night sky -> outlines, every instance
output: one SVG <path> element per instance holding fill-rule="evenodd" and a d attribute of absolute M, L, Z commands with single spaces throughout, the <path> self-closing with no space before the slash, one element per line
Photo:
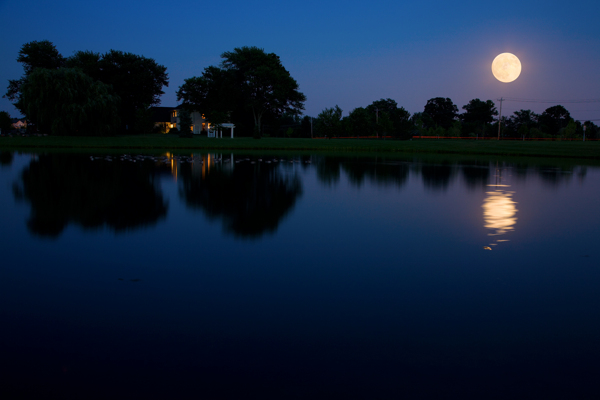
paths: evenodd
<path fill-rule="evenodd" d="M 460 108 L 474 98 L 495 100 L 501 97 L 556 101 L 565 106 L 575 119 L 600 119 L 600 4 L 597 0 L 581 1 L 448 1 L 406 2 L 377 0 L 369 1 L 252 1 L 226 0 L 206 2 L 181 0 L 177 2 L 157 1 L 0 1 L 0 90 L 5 93 L 8 80 L 22 76 L 22 66 L 15 61 L 22 44 L 36 40 L 50 40 L 66 58 L 78 50 L 105 52 L 111 49 L 126 51 L 152 58 L 166 67 L 171 82 L 162 99 L 163 106 L 176 106 L 175 92 L 186 78 L 200 75 L 206 66 L 219 64 L 221 53 L 243 46 L 257 46 L 278 54 L 307 97 L 305 114 L 315 116 L 324 108 L 339 105 L 346 115 L 353 109 L 383 98 L 391 98 L 412 113 L 422 111 L 427 100 L 434 97 L 449 97 Z M 521 61 L 524 70 L 514 83 L 500 83 L 491 74 L 491 61 L 501 52 L 513 52 Z M 530 109 L 539 113 L 556 103 L 527 103 L 510 101 L 503 104 L 503 116 L 520 109 Z M 19 114 L 6 99 L 0 99 L 0 108 L 15 116 Z M 599 99 L 593 103 L 569 103 L 565 100 Z"/>

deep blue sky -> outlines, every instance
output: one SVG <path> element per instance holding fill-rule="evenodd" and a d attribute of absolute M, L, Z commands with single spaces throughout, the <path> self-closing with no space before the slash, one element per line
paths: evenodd
<path fill-rule="evenodd" d="M 116 49 L 150 57 L 167 67 L 170 81 L 162 100 L 164 106 L 176 105 L 175 92 L 186 78 L 201 74 L 205 67 L 219 63 L 221 53 L 243 46 L 257 46 L 278 54 L 307 97 L 305 114 L 315 116 L 324 108 L 338 104 L 346 115 L 354 108 L 367 105 L 380 98 L 391 98 L 411 112 L 422 111 L 427 100 L 433 97 L 450 97 L 459 108 L 474 98 L 494 100 L 501 97 L 553 100 L 600 99 L 600 4 L 597 0 L 581 1 L 449 1 L 407 2 L 375 0 L 369 1 L 253 1 L 227 0 L 206 2 L 198 1 L 70 1 L 0 0 L 0 89 L 4 94 L 7 80 L 22 76 L 22 67 L 15 60 L 23 43 L 36 40 L 51 40 L 65 57 L 80 49 L 101 52 Z M 496 54 L 510 51 L 520 58 L 524 69 L 517 81 L 508 84 L 497 82 L 491 72 L 491 63 Z M 564 104 L 575 119 L 600 119 L 600 103 Z M 504 102 L 503 115 L 522 108 L 541 112 L 552 104 Z M 6 99 L 0 99 L 0 109 L 18 114 Z"/>

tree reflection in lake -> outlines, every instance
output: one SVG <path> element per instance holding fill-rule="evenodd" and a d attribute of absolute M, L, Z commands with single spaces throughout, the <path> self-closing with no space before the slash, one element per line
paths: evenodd
<path fill-rule="evenodd" d="M 552 166 L 541 166 L 536 168 L 537 173 L 541 177 L 543 182 L 550 186 L 556 186 L 564 182 L 567 182 L 571 180 L 575 174 L 579 175 L 580 179 L 584 177 L 586 173 L 586 167 L 566 166 L 562 166 L 558 167 Z"/>
<path fill-rule="evenodd" d="M 439 164 L 426 164 L 420 165 L 420 171 L 425 187 L 437 191 L 446 191 L 454 175 L 454 170 L 453 165 L 447 162 Z"/>
<path fill-rule="evenodd" d="M 86 229 L 99 228 L 105 226 L 117 232 L 153 225 L 166 216 L 168 206 L 154 183 L 154 169 L 152 164 L 145 165 L 114 161 L 92 161 L 89 156 L 70 154 L 42 154 L 31 161 L 21 174 L 20 181 L 12 185 L 15 198 L 31 203 L 31 215 L 27 223 L 29 230 L 35 234 L 48 237 L 58 237 L 70 222 Z"/>
<path fill-rule="evenodd" d="M 315 157 L 316 170 L 319 181 L 326 186 L 332 186 L 338 183 L 343 171 L 351 184 L 359 188 L 366 182 L 384 186 L 393 186 L 402 187 L 406 182 L 409 175 L 409 168 L 408 163 L 397 159 L 389 159 L 378 157 L 371 158 L 359 157 Z"/>
<path fill-rule="evenodd" d="M 13 158 L 13 152 L 9 151 L 0 151 L 0 167 L 10 166 L 12 164 Z"/>
<path fill-rule="evenodd" d="M 211 165 L 210 156 L 206 156 L 203 163 L 204 169 L 199 171 L 190 165 L 180 166 L 179 192 L 186 205 L 192 208 L 201 210 L 211 219 L 222 219 L 225 232 L 230 233 L 239 238 L 257 238 L 267 233 L 275 233 L 283 217 L 293 209 L 297 200 L 302 193 L 302 183 L 296 172 L 283 169 L 279 163 L 266 158 L 240 159 L 237 163 L 232 160 L 213 162 L 210 169 L 206 166 Z"/>
<path fill-rule="evenodd" d="M 490 167 L 489 162 L 476 161 L 474 162 L 463 162 L 459 163 L 461 166 L 461 171 L 466 185 L 469 190 L 473 190 L 479 188 L 485 188 L 489 178 L 490 174 Z"/>

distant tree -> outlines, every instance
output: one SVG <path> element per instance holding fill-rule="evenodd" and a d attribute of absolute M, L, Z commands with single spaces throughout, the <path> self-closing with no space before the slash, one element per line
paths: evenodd
<path fill-rule="evenodd" d="M 568 138 L 569 139 L 575 139 L 578 128 L 577 124 L 572 118 L 568 123 L 566 127 L 564 129 L 564 137 Z"/>
<path fill-rule="evenodd" d="M 582 125 L 586 128 L 585 130 L 585 134 L 586 138 L 591 139 L 599 139 L 600 137 L 600 128 L 592 122 L 591 121 L 587 121 Z"/>
<path fill-rule="evenodd" d="M 428 100 L 424 108 L 424 113 L 430 116 L 432 123 L 445 129 L 449 129 L 457 118 L 458 114 L 458 108 L 454 104 L 450 98 L 437 97 Z"/>
<path fill-rule="evenodd" d="M 164 94 L 163 87 L 168 85 L 168 75 L 164 66 L 159 64 L 153 59 L 123 51 L 111 50 L 103 54 L 86 51 L 79 51 L 65 61 L 68 67 L 80 69 L 91 78 L 112 86 L 114 93 L 120 97 L 121 103 L 119 115 L 121 119 L 122 127 L 132 132 L 136 129 L 136 116 L 140 115 L 138 111 L 160 103 L 160 96 Z"/>
<path fill-rule="evenodd" d="M 403 108 L 398 106 L 395 100 L 389 98 L 375 101 L 365 108 L 371 121 L 372 126 L 371 130 L 378 134 L 386 135 L 390 135 L 396 138 L 401 138 L 406 139 L 411 136 L 412 126 L 410 122 L 410 114 Z"/>
<path fill-rule="evenodd" d="M 119 97 L 113 94 L 109 86 L 94 80 L 79 70 L 75 69 L 61 68 L 55 70 L 36 68 L 27 78 L 22 85 L 21 102 L 27 117 L 35 121 L 43 131 L 49 131 L 57 135 L 91 135 L 96 136 L 113 135 L 118 124 L 118 115 Z"/>
<path fill-rule="evenodd" d="M 55 69 L 63 67 L 65 63 L 65 58 L 61 55 L 50 41 L 45 40 L 43 41 L 33 41 L 25 44 L 21 47 L 17 61 L 22 64 L 24 72 L 23 76 L 17 80 L 9 80 L 9 85 L 6 94 L 2 97 L 8 98 L 19 111 L 24 114 L 23 106 L 20 101 L 21 95 L 21 86 L 27 78 L 36 68 Z"/>
<path fill-rule="evenodd" d="M 448 130 L 447 132 L 447 136 L 454 137 L 460 137 L 462 134 L 462 125 L 460 121 L 454 121 L 452 125 Z"/>
<path fill-rule="evenodd" d="M 235 119 L 243 119 L 244 113 L 249 113 L 254 122 L 254 133 L 256 137 L 260 137 L 262 132 L 263 117 L 277 118 L 286 113 L 297 115 L 304 109 L 305 95 L 298 91 L 299 86 L 282 64 L 279 57 L 273 53 L 266 53 L 263 49 L 256 47 L 241 47 L 229 52 L 225 52 L 220 56 L 223 60 L 219 67 L 207 67 L 202 76 L 187 79 L 177 92 L 177 98 L 187 104 L 204 113 L 213 124 L 213 115 L 222 118 L 227 115 Z M 204 110 L 209 111 L 210 116 L 206 114 Z"/>
<path fill-rule="evenodd" d="M 558 135 L 560 130 L 567 127 L 567 125 L 571 119 L 570 114 L 564 107 L 560 105 L 556 105 L 545 110 L 539 117 L 539 122 L 542 130 L 551 135 Z"/>
<path fill-rule="evenodd" d="M 312 127 L 312 122 L 313 118 L 309 116 L 303 116 L 301 120 L 300 132 L 299 136 L 302 137 L 307 138 L 311 137 Z"/>
<path fill-rule="evenodd" d="M 466 105 L 462 107 L 465 111 L 460 117 L 467 129 L 477 133 L 481 132 L 484 136 L 487 129 L 494 119 L 494 116 L 498 116 L 498 111 L 496 110 L 494 102 L 490 100 L 484 101 L 477 99 L 473 99 Z"/>
<path fill-rule="evenodd" d="M 371 113 L 366 109 L 362 107 L 358 107 L 350 112 L 347 118 L 347 129 L 349 136 L 368 136 L 373 134 L 374 125 Z"/>
<path fill-rule="evenodd" d="M 539 115 L 535 113 L 530 110 L 524 110 L 523 109 L 514 112 L 512 116 L 510 116 L 504 125 L 506 126 L 506 130 L 510 132 L 510 136 L 517 136 L 521 138 L 527 137 L 532 129 L 538 125 L 538 119 Z"/>
<path fill-rule="evenodd" d="M 12 129 L 12 121 L 10 116 L 8 112 L 4 111 L 0 111 L 0 134 L 5 134 L 11 131 Z"/>
<path fill-rule="evenodd" d="M 411 116 L 410 121 L 412 127 L 413 135 L 422 136 L 427 135 L 427 126 L 434 126 L 433 121 L 429 115 L 423 112 L 416 112 Z"/>
<path fill-rule="evenodd" d="M 326 108 L 319 114 L 317 118 L 316 125 L 318 132 L 320 136 L 337 137 L 342 133 L 342 125 L 341 121 L 342 117 L 342 109 L 337 105 L 331 108 Z"/>

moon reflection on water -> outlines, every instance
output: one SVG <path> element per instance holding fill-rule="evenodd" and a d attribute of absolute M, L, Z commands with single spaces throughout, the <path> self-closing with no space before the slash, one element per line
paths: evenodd
<path fill-rule="evenodd" d="M 496 240 L 489 245 L 494 247 L 497 243 L 509 240 L 498 238 L 514 230 L 517 219 L 516 214 L 517 212 L 516 203 L 512 198 L 514 192 L 506 190 L 511 186 L 496 184 L 487 186 L 491 187 L 495 187 L 495 190 L 486 192 L 486 197 L 482 206 L 484 217 L 484 225 L 489 231 L 488 236 L 496 237 Z M 490 250 L 492 249 L 486 245 L 485 249 Z"/>

